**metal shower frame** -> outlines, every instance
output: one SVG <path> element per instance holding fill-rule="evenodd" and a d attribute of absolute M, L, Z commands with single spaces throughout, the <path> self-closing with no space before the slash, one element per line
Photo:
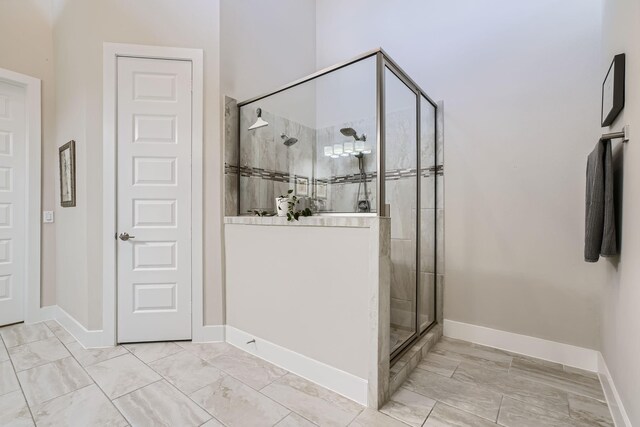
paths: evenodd
<path fill-rule="evenodd" d="M 349 60 L 326 68 L 290 83 L 270 92 L 242 101 L 237 104 L 239 119 L 241 107 L 282 92 L 361 61 L 375 56 L 376 60 L 376 136 L 377 158 L 377 176 L 376 213 L 354 213 L 322 214 L 320 215 L 390 216 L 385 201 L 385 143 L 385 84 L 384 73 L 386 68 L 393 73 L 403 84 L 416 95 L 416 148 L 417 152 L 416 169 L 417 191 L 416 198 L 419 207 L 421 203 L 421 177 L 422 173 L 421 160 L 421 96 L 434 107 L 434 129 L 436 138 L 433 151 L 437 151 L 437 114 L 438 106 L 416 82 L 381 48 L 377 48 L 357 56 Z M 434 310 L 435 318 L 425 329 L 421 330 L 419 317 L 421 307 L 419 295 L 421 255 L 420 248 L 421 215 L 417 208 L 416 219 L 416 293 L 415 332 L 400 347 L 391 353 L 391 364 L 395 363 L 416 341 L 430 330 L 437 322 L 437 255 L 437 218 L 434 222 L 433 234 L 434 238 Z M 434 169 L 434 207 L 437 206 L 437 174 Z M 237 214 L 240 215 L 240 173 L 239 169 L 237 174 L 238 186 L 238 199 Z M 240 153 L 240 122 L 238 118 L 238 153 Z"/>

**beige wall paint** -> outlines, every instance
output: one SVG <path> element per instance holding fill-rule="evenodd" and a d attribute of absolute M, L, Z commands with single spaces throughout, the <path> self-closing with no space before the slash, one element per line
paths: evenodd
<path fill-rule="evenodd" d="M 638 145 L 640 134 L 635 134 L 640 128 L 640 14 L 640 3 L 636 0 L 604 0 L 603 18 L 603 45 L 600 75 L 604 76 L 615 54 L 626 53 L 626 97 L 624 110 L 609 129 L 617 131 L 625 124 L 631 126 L 631 140 L 627 145 L 616 141 L 613 146 L 615 163 L 619 166 L 617 183 L 622 184 L 617 203 L 617 217 L 620 239 L 620 256 L 604 261 L 608 266 L 608 278 L 604 303 L 604 318 L 602 334 L 602 352 L 632 425 L 640 425 L 640 365 L 637 358 L 640 353 L 640 311 L 637 306 L 640 301 L 640 230 L 640 152 Z"/>
<path fill-rule="evenodd" d="M 239 101 L 262 94 L 316 71 L 315 64 L 315 0 L 280 0 L 276 1 L 252 0 L 221 0 L 221 89 L 223 94 L 235 98 Z"/>
<path fill-rule="evenodd" d="M 394 8 L 386 0 L 317 1 L 317 66 L 321 68 L 381 45 L 433 98 L 445 100 L 445 204 L 445 318 L 591 348 L 598 348 L 606 265 L 583 262 L 585 159 L 599 135 L 601 0 L 536 1 L 518 2 L 507 0 L 407 1 Z"/>
<path fill-rule="evenodd" d="M 127 43 L 204 49 L 204 183 L 205 228 L 204 247 L 205 271 L 205 299 L 211 303 L 207 305 L 206 322 L 220 324 L 221 312 L 222 267 L 221 220 L 222 180 L 220 130 L 222 101 L 219 89 L 219 4 L 217 0 L 191 0 L 178 2 L 171 0 L 105 0 L 98 2 L 88 2 L 84 0 L 55 0 L 57 19 L 54 30 L 57 80 L 61 95 L 58 99 L 59 140 L 75 139 L 77 143 L 78 167 L 78 207 L 62 210 L 58 214 L 57 232 L 66 238 L 58 242 L 58 252 L 65 250 L 66 256 L 58 260 L 58 303 L 91 331 L 102 327 L 102 142 L 102 47 L 104 42 Z"/>
<path fill-rule="evenodd" d="M 281 226 L 268 226 L 225 224 L 227 269 L 227 324 L 245 332 L 364 379 L 368 379 L 369 341 L 369 324 L 370 262 L 370 245 L 372 229 L 366 228 Z"/>
<path fill-rule="evenodd" d="M 42 81 L 42 210 L 56 210 L 55 194 L 58 187 L 55 179 L 57 166 L 57 145 L 55 135 L 55 89 L 52 34 L 53 30 L 53 10 L 52 0 L 1 0 L 0 5 L 0 67 L 38 78 Z M 42 280 L 41 295 L 41 304 L 45 306 L 55 304 L 56 298 L 56 231 L 55 224 L 42 224 L 42 238 L 41 276 Z"/>

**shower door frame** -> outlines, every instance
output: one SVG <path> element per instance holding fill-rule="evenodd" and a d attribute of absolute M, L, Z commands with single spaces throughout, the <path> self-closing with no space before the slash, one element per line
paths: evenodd
<path fill-rule="evenodd" d="M 392 365 L 409 350 L 414 343 L 428 332 L 437 322 L 437 256 L 437 221 L 434 221 L 433 240 L 434 250 L 434 293 L 434 320 L 421 331 L 419 316 L 422 303 L 419 298 L 420 290 L 420 275 L 421 259 L 420 255 L 421 231 L 420 217 L 421 195 L 421 97 L 425 98 L 434 108 L 434 116 L 437 116 L 438 106 L 420 86 L 381 48 L 376 48 L 348 60 L 323 69 L 264 94 L 237 103 L 238 118 L 237 123 L 238 129 L 238 156 L 241 152 L 241 107 L 295 87 L 358 62 L 376 56 L 376 120 L 377 178 L 376 213 L 324 213 L 319 216 L 373 216 L 388 217 L 390 213 L 386 210 L 385 189 L 386 182 L 385 169 L 385 152 L 386 146 L 385 123 L 385 90 L 384 73 L 386 68 L 391 72 L 416 95 L 416 150 L 417 156 L 416 169 L 417 189 L 416 198 L 417 204 L 416 213 L 416 272 L 415 295 L 416 299 L 415 322 L 415 332 L 390 354 Z M 238 191 L 237 204 L 237 215 L 241 216 L 241 189 L 240 158 L 238 157 L 237 186 Z M 434 206 L 437 206 L 437 183 L 438 177 L 434 170 Z M 437 150 L 437 121 L 434 117 L 434 157 Z"/>

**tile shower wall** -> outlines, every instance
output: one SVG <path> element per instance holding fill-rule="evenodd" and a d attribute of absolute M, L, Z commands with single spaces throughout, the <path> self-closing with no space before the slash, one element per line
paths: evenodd
<path fill-rule="evenodd" d="M 349 127 L 355 129 L 359 135 L 367 134 L 366 146 L 373 152 L 364 155 L 364 166 L 366 177 L 367 196 L 373 213 L 376 209 L 377 167 L 377 161 L 375 123 L 375 117 L 347 122 L 332 126 L 322 128 L 317 130 L 316 162 L 316 176 L 319 181 L 328 183 L 327 197 L 319 203 L 319 212 L 357 212 L 357 200 L 364 198 L 364 186 L 359 184 L 360 179 L 358 159 L 352 156 L 335 158 L 324 156 L 324 148 L 335 144 L 354 141 L 353 137 L 347 137 L 341 134 L 340 129 Z M 360 186 L 360 197 L 358 197 L 358 190 Z"/>
<path fill-rule="evenodd" d="M 237 179 L 239 159 L 238 158 L 238 116 L 237 101 L 225 95 L 225 112 L 223 132 L 224 132 L 224 157 L 225 161 L 224 168 L 225 195 L 224 208 L 225 216 L 233 216 L 237 215 L 238 203 L 238 183 Z"/>

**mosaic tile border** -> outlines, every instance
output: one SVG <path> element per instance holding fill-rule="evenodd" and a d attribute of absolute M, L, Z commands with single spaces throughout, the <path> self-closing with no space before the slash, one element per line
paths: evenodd
<path fill-rule="evenodd" d="M 248 177 L 259 178 L 270 181 L 287 183 L 292 182 L 297 178 L 308 178 L 300 175 L 292 175 L 286 172 L 243 166 L 239 168 L 236 166 L 225 163 L 225 174 L 239 174 L 244 177 Z M 360 174 L 346 174 L 333 176 L 326 178 L 319 178 L 314 181 L 321 183 L 334 184 L 356 184 L 360 182 Z M 396 169 L 387 171 L 385 176 L 387 181 L 391 181 L 409 178 L 416 177 L 418 171 L 414 168 L 407 168 L 403 169 Z M 442 164 L 434 167 L 422 168 L 421 173 L 421 177 L 429 177 L 435 175 L 444 176 L 444 168 Z M 365 179 L 368 183 L 377 178 L 377 172 L 367 172 Z"/>

